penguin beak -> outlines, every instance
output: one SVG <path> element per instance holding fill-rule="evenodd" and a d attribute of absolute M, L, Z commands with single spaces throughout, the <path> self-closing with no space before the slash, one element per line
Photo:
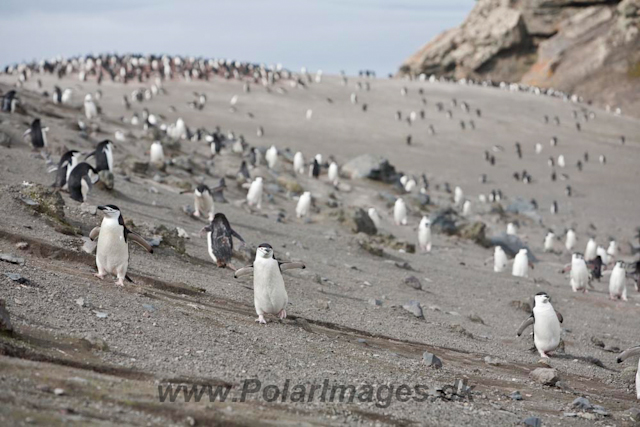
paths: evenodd
<path fill-rule="evenodd" d="M 102 210 L 106 210 L 106 206 L 101 205 L 96 207 L 98 208 L 96 209 Z"/>

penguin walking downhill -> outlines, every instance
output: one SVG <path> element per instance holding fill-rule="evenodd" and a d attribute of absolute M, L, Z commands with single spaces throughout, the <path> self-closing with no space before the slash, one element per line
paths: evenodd
<path fill-rule="evenodd" d="M 542 358 L 549 358 L 548 353 L 555 350 L 558 346 L 560 342 L 561 329 L 560 325 L 563 321 L 562 315 L 554 309 L 550 302 L 550 298 L 546 292 L 539 292 L 534 297 L 534 303 L 531 316 L 522 323 L 517 332 L 517 336 L 521 336 L 523 332 L 528 326 L 533 325 L 534 344 L 539 353 Z"/>
<path fill-rule="evenodd" d="M 129 252 L 128 241 L 130 240 L 140 245 L 150 253 L 153 253 L 153 249 L 142 237 L 128 229 L 125 224 L 123 217 L 119 208 L 113 205 L 98 206 L 97 208 L 104 212 L 104 217 L 100 226 L 93 229 L 90 233 L 90 239 L 94 241 L 97 236 L 98 240 L 96 252 L 96 263 L 98 271 L 95 276 L 102 279 L 109 273 L 117 276 L 117 285 L 124 286 L 124 279 L 133 282 L 127 275 L 127 271 L 129 263 Z"/>
<path fill-rule="evenodd" d="M 75 150 L 70 150 L 63 154 L 60 160 L 57 168 L 57 172 L 56 179 L 52 187 L 63 189 L 63 190 L 67 188 L 67 183 L 72 170 L 78 165 L 79 161 L 80 153 Z"/>
<path fill-rule="evenodd" d="M 234 277 L 237 278 L 253 273 L 254 297 L 254 303 L 258 317 L 255 321 L 261 324 L 266 324 L 265 314 L 270 314 L 277 315 L 280 320 L 286 318 L 286 309 L 288 302 L 288 297 L 283 279 L 282 272 L 291 269 L 298 268 L 302 269 L 306 268 L 304 264 L 300 262 L 282 263 L 275 258 L 273 248 L 268 243 L 263 243 L 258 246 L 255 259 L 252 265 L 240 269 L 235 272 Z"/>
<path fill-rule="evenodd" d="M 574 253 L 572 256 L 571 268 L 570 277 L 570 284 L 572 288 L 573 292 L 581 291 L 585 294 L 587 291 L 587 286 L 589 282 L 589 274 L 586 263 L 582 255 L 578 253 Z"/>
<path fill-rule="evenodd" d="M 254 181 L 250 185 L 247 195 L 247 202 L 249 206 L 254 206 L 258 209 L 261 209 L 261 205 L 263 188 L 263 177 L 256 177 Z"/>
<path fill-rule="evenodd" d="M 225 215 L 221 213 L 217 213 L 209 225 L 203 228 L 201 232 L 207 232 L 207 244 L 209 255 L 219 268 L 224 268 L 228 266 L 235 270 L 229 263 L 233 254 L 233 242 L 232 237 L 235 237 L 244 244 L 244 240 L 236 231 L 232 229 Z"/>
<path fill-rule="evenodd" d="M 96 166 L 95 170 L 99 172 L 105 170 L 113 173 L 113 149 L 114 145 L 111 140 L 104 140 L 97 145 L 95 150 L 87 155 L 85 161 L 91 157 L 95 157 Z"/>
<path fill-rule="evenodd" d="M 39 150 L 45 148 L 47 145 L 47 139 L 46 134 L 49 129 L 46 127 L 42 127 L 40 118 L 35 118 L 32 122 L 29 129 L 23 133 L 23 138 L 30 137 L 31 143 L 34 150 Z"/>
<path fill-rule="evenodd" d="M 626 277 L 626 273 L 625 266 L 623 261 L 617 261 L 611 273 L 609 285 L 609 296 L 611 300 L 620 299 L 627 302 Z"/>
<path fill-rule="evenodd" d="M 308 216 L 310 212 L 311 202 L 311 193 L 306 190 L 300 197 L 296 207 L 296 214 L 297 218 L 302 218 Z"/>
<path fill-rule="evenodd" d="M 528 270 L 529 266 L 528 253 L 527 249 L 521 248 L 515 257 L 512 268 L 512 275 L 518 277 L 528 277 Z"/>
<path fill-rule="evenodd" d="M 88 195 L 92 187 L 99 179 L 98 171 L 89 164 L 85 162 L 80 162 L 70 171 L 67 183 L 68 190 L 72 199 L 79 202 L 85 202 Z"/>
<path fill-rule="evenodd" d="M 432 247 L 432 235 L 430 225 L 430 221 L 427 216 L 423 216 L 420 222 L 418 230 L 418 238 L 420 249 L 424 252 L 430 252 Z"/>
<path fill-rule="evenodd" d="M 618 355 L 617 359 L 617 363 L 621 363 L 630 357 L 640 355 L 640 346 L 634 346 L 624 351 Z M 638 367 L 635 378 L 636 382 L 636 396 L 639 401 L 640 399 L 640 359 L 638 362 Z"/>
<path fill-rule="evenodd" d="M 507 256 L 502 247 L 497 245 L 494 250 L 494 272 L 500 273 L 504 271 L 507 267 Z"/>
<path fill-rule="evenodd" d="M 394 208 L 394 221 L 396 225 L 407 225 L 407 210 L 405 202 L 402 198 L 398 198 L 395 203 Z"/>

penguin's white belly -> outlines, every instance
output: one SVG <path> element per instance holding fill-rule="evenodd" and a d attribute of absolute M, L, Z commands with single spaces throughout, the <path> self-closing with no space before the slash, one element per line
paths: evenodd
<path fill-rule="evenodd" d="M 257 314 L 261 315 L 266 313 L 271 314 L 277 314 L 280 310 L 285 309 L 288 302 L 288 296 L 285 287 L 283 278 L 276 260 L 272 259 L 268 260 L 256 260 L 254 263 L 254 301 Z"/>
<path fill-rule="evenodd" d="M 623 295 L 623 291 L 625 287 L 626 283 L 626 274 L 624 269 L 622 268 L 615 267 L 610 277 L 609 292 L 611 296 L 619 296 Z"/>
<path fill-rule="evenodd" d="M 128 250 L 128 245 L 125 241 L 122 227 L 118 225 L 117 227 L 107 226 L 103 224 L 99 234 L 96 255 L 96 261 L 109 273 L 116 274 L 116 269 L 120 269 L 124 268 L 125 273 L 128 266 L 129 255 Z"/>
<path fill-rule="evenodd" d="M 585 289 L 587 285 L 588 281 L 588 272 L 585 266 L 581 266 L 577 268 L 572 267 L 571 274 L 570 273 L 571 281 L 571 286 L 574 291 Z"/>
<path fill-rule="evenodd" d="M 195 196 L 195 210 L 198 211 L 201 216 L 205 216 L 208 215 L 212 217 L 213 210 L 213 200 L 211 196 L 204 194 L 199 197 Z"/>
<path fill-rule="evenodd" d="M 512 275 L 519 277 L 528 277 L 528 258 L 526 255 L 518 254 L 515 258 L 512 270 Z"/>
<path fill-rule="evenodd" d="M 212 245 L 212 234 L 210 231 L 207 235 L 208 248 L 208 252 L 212 259 L 214 263 L 217 263 L 217 259 L 213 252 Z"/>
<path fill-rule="evenodd" d="M 426 248 L 429 243 L 430 245 L 431 241 L 431 232 L 430 228 L 421 228 L 419 231 L 419 243 L 422 248 Z"/>
<path fill-rule="evenodd" d="M 553 309 L 550 309 L 539 312 L 534 311 L 535 320 L 534 327 L 534 344 L 539 351 L 546 352 L 555 350 L 559 344 L 560 340 L 560 335 L 561 329 L 559 321 L 555 312 Z"/>

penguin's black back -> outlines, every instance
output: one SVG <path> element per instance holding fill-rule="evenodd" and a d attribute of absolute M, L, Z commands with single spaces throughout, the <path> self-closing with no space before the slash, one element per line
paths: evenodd
<path fill-rule="evenodd" d="M 81 162 L 73 169 L 69 177 L 68 186 L 69 192 L 72 199 L 79 202 L 84 202 L 81 189 L 82 187 L 82 180 L 86 177 L 88 180 L 88 172 L 91 171 L 97 174 L 97 171 L 89 164 L 85 162 Z M 89 184 L 92 182 L 89 178 Z"/>
<path fill-rule="evenodd" d="M 231 227 L 225 215 L 221 213 L 216 213 L 211 224 L 211 240 L 212 250 L 218 262 L 218 266 L 223 267 L 230 261 L 233 251 L 233 244 Z"/>
<path fill-rule="evenodd" d="M 66 183 L 66 176 L 68 168 L 71 166 L 71 161 L 73 154 L 78 152 L 75 150 L 70 150 L 63 154 L 59 162 L 56 180 L 53 186 L 59 188 L 63 187 Z"/>
<path fill-rule="evenodd" d="M 33 148 L 40 148 L 44 147 L 44 138 L 42 133 L 42 129 L 40 119 L 34 119 L 31 125 L 31 140 Z"/>

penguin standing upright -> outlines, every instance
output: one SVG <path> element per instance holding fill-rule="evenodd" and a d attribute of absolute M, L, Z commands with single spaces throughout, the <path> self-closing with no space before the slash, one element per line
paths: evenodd
<path fill-rule="evenodd" d="M 587 292 L 587 287 L 589 280 L 589 274 L 586 263 L 582 255 L 578 253 L 574 253 L 572 256 L 571 268 L 570 277 L 570 282 L 573 292 L 582 291 L 583 293 Z"/>
<path fill-rule="evenodd" d="M 402 198 L 398 198 L 394 205 L 394 221 L 396 225 L 407 225 L 407 211 L 405 203 Z"/>
<path fill-rule="evenodd" d="M 38 117 L 32 121 L 29 129 L 23 134 L 23 138 L 30 136 L 31 143 L 34 150 L 39 150 L 47 146 L 47 141 L 46 134 L 48 130 L 47 126 L 44 129 L 41 125 L 41 121 Z"/>
<path fill-rule="evenodd" d="M 597 254 L 597 244 L 594 238 L 590 238 L 587 244 L 584 255 L 584 260 L 587 262 L 591 261 L 596 258 Z"/>
<path fill-rule="evenodd" d="M 286 291 L 282 272 L 289 269 L 298 268 L 304 269 L 305 265 L 299 262 L 283 263 L 277 260 L 274 256 L 273 248 L 268 243 L 264 243 L 258 246 L 255 259 L 252 265 L 240 269 L 235 272 L 234 277 L 237 278 L 253 273 L 254 297 L 254 303 L 258 317 L 255 321 L 263 324 L 267 323 L 264 317 L 265 314 L 272 314 L 276 315 L 281 319 L 286 318 L 286 309 L 288 302 L 288 296 Z"/>
<path fill-rule="evenodd" d="M 299 174 L 303 174 L 304 172 L 304 158 L 303 154 L 299 151 L 295 153 L 293 163 L 293 168 L 295 173 Z"/>
<path fill-rule="evenodd" d="M 212 195 L 212 192 L 208 186 L 204 184 L 199 184 L 194 191 L 194 210 L 195 208 L 194 216 L 199 217 L 207 217 L 210 222 L 214 219 L 214 211 L 215 207 Z"/>
<path fill-rule="evenodd" d="M 529 268 L 528 252 L 526 248 L 521 248 L 515 257 L 512 268 L 512 275 L 518 277 L 528 277 L 528 266 Z"/>
<path fill-rule="evenodd" d="M 418 238 L 420 249 L 424 252 L 430 252 L 432 247 L 432 235 L 430 226 L 431 226 L 429 218 L 427 216 L 423 216 L 420 222 L 418 230 Z"/>
<path fill-rule="evenodd" d="M 261 205 L 263 188 L 263 181 L 262 177 L 256 177 L 254 181 L 251 184 L 247 194 L 247 202 L 249 206 L 254 206 L 258 209 L 261 209 Z"/>
<path fill-rule="evenodd" d="M 626 272 L 625 267 L 623 261 L 617 261 L 613 269 L 610 277 L 609 288 L 609 295 L 612 300 L 618 298 L 627 301 L 626 280 Z"/>
<path fill-rule="evenodd" d="M 267 162 L 269 169 L 274 169 L 277 164 L 278 160 L 278 152 L 276 147 L 272 145 L 266 152 L 265 154 L 265 158 Z"/>
<path fill-rule="evenodd" d="M 329 180 L 333 185 L 337 185 L 338 184 L 339 172 L 339 168 L 336 162 L 332 162 L 329 167 L 328 172 L 328 176 Z"/>
<path fill-rule="evenodd" d="M 4 112 L 13 113 L 15 110 L 17 102 L 16 94 L 16 90 L 11 90 L 2 96 L 1 110 Z"/>
<path fill-rule="evenodd" d="M 305 217 L 309 215 L 311 203 L 311 192 L 305 191 L 300 197 L 297 204 L 296 209 L 296 214 L 297 218 Z"/>
<path fill-rule="evenodd" d="M 553 232 L 549 231 L 545 237 L 544 242 L 544 252 L 552 252 L 554 249 L 555 234 Z"/>
<path fill-rule="evenodd" d="M 98 116 L 98 112 L 97 107 L 95 103 L 92 98 L 92 94 L 88 94 L 85 96 L 84 103 L 84 107 L 85 115 L 88 120 L 92 120 L 92 119 L 97 117 Z"/>
<path fill-rule="evenodd" d="M 142 237 L 131 231 L 127 228 L 119 208 L 113 205 L 98 206 L 98 208 L 103 211 L 104 217 L 100 226 L 94 228 L 91 232 L 89 237 L 94 241 L 97 236 L 98 240 L 96 255 L 96 264 L 99 272 L 94 275 L 102 280 L 107 273 L 116 275 L 118 280 L 116 284 L 120 286 L 124 286 L 124 279 L 132 281 L 127 275 L 127 271 L 129 262 L 129 254 L 128 241 L 129 239 L 137 243 L 151 253 L 153 253 L 153 249 Z"/>
<path fill-rule="evenodd" d="M 98 172 L 106 170 L 113 173 L 113 149 L 114 143 L 110 140 L 104 140 L 99 143 L 94 151 L 90 153 L 86 156 L 85 160 L 91 157 L 95 157 L 96 166 L 95 169 Z"/>
<path fill-rule="evenodd" d="M 636 346 L 628 349 L 622 352 L 617 358 L 617 363 L 620 363 L 627 359 L 627 358 L 635 356 L 640 355 L 640 346 Z M 635 378 L 636 380 L 636 395 L 638 400 L 640 400 L 640 359 L 638 362 L 638 367 Z"/>
<path fill-rule="evenodd" d="M 150 149 L 150 162 L 153 163 L 159 164 L 163 164 L 165 160 L 165 157 L 162 144 L 160 141 L 154 141 L 151 146 Z"/>
<path fill-rule="evenodd" d="M 314 158 L 314 159 L 311 165 L 310 164 L 309 173 L 310 177 L 312 177 L 316 179 L 318 179 L 320 174 L 320 164 L 317 158 Z"/>
<path fill-rule="evenodd" d="M 523 332 L 528 326 L 533 325 L 534 344 L 539 353 L 542 358 L 548 358 L 548 352 L 554 351 L 558 346 L 560 342 L 561 329 L 560 325 L 563 321 L 563 317 L 559 312 L 555 311 L 550 301 L 550 297 L 544 292 L 539 292 L 534 297 L 534 302 L 531 316 L 522 323 L 517 332 L 517 336 L 521 336 Z"/>
<path fill-rule="evenodd" d="M 202 231 L 208 232 L 207 237 L 208 253 L 219 268 L 224 268 L 228 265 L 233 253 L 233 243 L 232 236 L 244 243 L 243 238 L 235 231 L 231 227 L 225 215 L 221 213 L 216 213 L 209 226 L 204 227 Z"/>
<path fill-rule="evenodd" d="M 574 248 L 576 241 L 576 235 L 574 230 L 573 229 L 569 229 L 566 234 L 566 237 L 565 246 L 568 251 L 570 251 Z"/>
<path fill-rule="evenodd" d="M 88 194 L 91 189 L 92 185 L 96 183 L 99 179 L 98 171 L 86 162 L 80 162 L 70 172 L 67 182 L 67 186 L 72 199 L 79 202 L 85 202 Z"/>
<path fill-rule="evenodd" d="M 496 246 L 494 250 L 494 272 L 498 273 L 502 272 L 506 269 L 507 265 L 507 256 L 501 246 Z"/>
<path fill-rule="evenodd" d="M 53 187 L 64 189 L 68 188 L 67 187 L 67 183 L 70 174 L 73 169 L 79 163 L 79 159 L 80 153 L 75 150 L 70 150 L 63 154 L 59 162 L 57 170 L 56 181 L 54 182 Z"/>
<path fill-rule="evenodd" d="M 381 224 L 381 220 L 375 208 L 372 207 L 368 209 L 368 215 L 371 219 L 376 227 L 376 229 L 379 229 Z"/>

